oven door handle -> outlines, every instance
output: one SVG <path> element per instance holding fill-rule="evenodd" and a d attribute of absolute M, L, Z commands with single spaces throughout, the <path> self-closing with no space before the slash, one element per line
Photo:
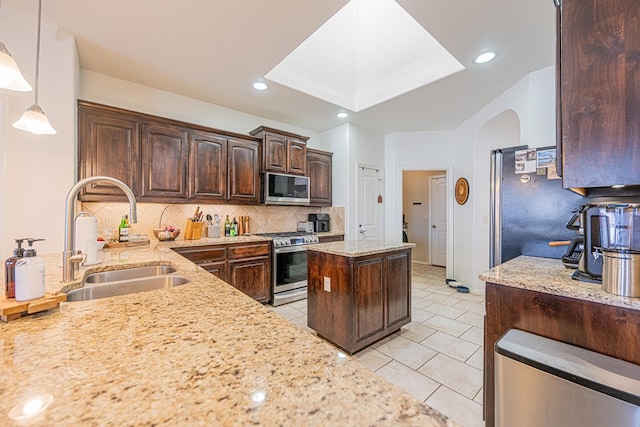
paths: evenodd
<path fill-rule="evenodd" d="M 287 247 L 275 248 L 274 251 L 275 254 L 281 253 L 302 252 L 306 252 L 307 249 L 303 246 L 289 246 L 291 247 Z"/>

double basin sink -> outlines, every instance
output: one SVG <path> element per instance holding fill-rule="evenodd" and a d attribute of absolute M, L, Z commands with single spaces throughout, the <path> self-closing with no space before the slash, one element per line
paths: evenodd
<path fill-rule="evenodd" d="M 187 278 L 177 274 L 176 268 L 170 265 L 159 265 L 155 266 L 149 266 L 107 271 L 91 274 L 83 279 L 83 287 L 66 292 L 67 302 L 90 300 L 167 288 L 184 284 L 190 282 Z"/>

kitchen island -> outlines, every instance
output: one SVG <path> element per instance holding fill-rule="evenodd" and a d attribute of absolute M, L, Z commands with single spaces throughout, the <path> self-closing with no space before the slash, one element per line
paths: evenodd
<path fill-rule="evenodd" d="M 395 425 L 442 426 L 455 424 L 443 416 L 367 370 L 325 342 L 288 322 L 266 307 L 174 252 L 171 247 L 265 240 L 259 237 L 244 237 L 168 242 L 153 242 L 146 248 L 122 250 L 112 249 L 99 252 L 102 264 L 83 268 L 75 275 L 79 279 L 92 272 L 146 265 L 171 264 L 191 282 L 176 287 L 91 301 L 62 303 L 59 309 L 1 324 L 0 344 L 2 383 L 0 390 L 0 419 L 3 425 L 179 425 L 241 426 L 246 425 Z M 53 398 L 48 406 L 23 421 L 8 416 L 13 407 L 21 407 L 34 396 Z M 61 254 L 45 254 L 47 290 L 53 291 L 61 289 Z M 80 286 L 78 281 L 67 288 Z"/>
<path fill-rule="evenodd" d="M 574 270 L 566 269 L 560 260 L 521 256 L 496 267 L 481 275 L 480 279 L 486 282 L 485 354 L 484 363 L 484 408 L 487 427 L 494 426 L 494 345 L 510 329 L 517 329 L 580 347 L 640 365 L 640 298 L 621 297 L 604 292 L 601 285 L 575 281 L 570 278 Z"/>
<path fill-rule="evenodd" d="M 411 249 L 416 244 L 409 243 L 368 240 L 354 240 L 311 245 L 307 249 L 308 283 L 308 326 L 324 338 L 352 354 L 395 332 L 411 321 Z"/>

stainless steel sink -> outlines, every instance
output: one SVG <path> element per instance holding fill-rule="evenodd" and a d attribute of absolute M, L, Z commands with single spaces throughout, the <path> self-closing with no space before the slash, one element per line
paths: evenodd
<path fill-rule="evenodd" d="M 152 277 L 174 273 L 177 271 L 176 268 L 170 265 L 159 265 L 155 266 L 150 266 L 131 268 L 119 270 L 106 271 L 89 275 L 84 279 L 84 284 L 103 283 L 133 279 L 139 278 Z"/>
<path fill-rule="evenodd" d="M 186 277 L 178 275 L 157 275 L 155 276 L 113 281 L 102 284 L 93 284 L 67 292 L 66 294 L 68 302 L 90 300 L 123 295 L 149 291 L 158 289 L 169 288 L 190 282 Z"/>

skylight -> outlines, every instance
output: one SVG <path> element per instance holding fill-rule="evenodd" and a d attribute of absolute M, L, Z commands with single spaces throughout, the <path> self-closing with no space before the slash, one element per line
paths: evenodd
<path fill-rule="evenodd" d="M 270 80 L 356 112 L 378 104 L 463 70 L 463 66 L 399 5 L 394 0 L 352 0 L 340 10 L 269 72 L 264 76 Z"/>

